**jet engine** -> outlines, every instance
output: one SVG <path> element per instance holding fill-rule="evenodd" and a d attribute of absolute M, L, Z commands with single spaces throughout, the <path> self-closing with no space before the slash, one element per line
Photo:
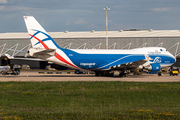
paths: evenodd
<path fill-rule="evenodd" d="M 161 68 L 160 64 L 156 63 L 152 63 L 149 65 L 144 67 L 145 70 L 149 70 L 147 71 L 151 74 L 156 74 L 159 70 L 160 72 Z"/>

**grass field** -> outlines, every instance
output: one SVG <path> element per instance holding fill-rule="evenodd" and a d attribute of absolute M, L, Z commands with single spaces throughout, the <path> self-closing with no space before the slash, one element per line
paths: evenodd
<path fill-rule="evenodd" d="M 66 119 L 82 119 L 86 120 L 91 119 L 91 120 L 100 119 L 110 119 L 114 120 L 123 119 L 170 119 L 168 120 L 176 119 L 180 119 L 180 83 L 147 83 L 125 82 L 0 82 L 0 119 L 11 120 L 25 120 L 30 119 L 37 120 L 41 119 L 45 120 Z"/>

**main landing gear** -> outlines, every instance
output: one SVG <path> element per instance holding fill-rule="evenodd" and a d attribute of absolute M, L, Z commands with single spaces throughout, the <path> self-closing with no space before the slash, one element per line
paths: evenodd
<path fill-rule="evenodd" d="M 113 72 L 107 71 L 95 71 L 95 76 L 106 76 L 111 77 L 115 74 Z"/>
<path fill-rule="evenodd" d="M 95 76 L 102 76 L 113 77 L 114 75 L 114 71 L 95 71 Z M 128 77 L 128 73 L 125 69 L 124 71 L 119 72 L 119 77 Z"/>
<path fill-rule="evenodd" d="M 121 71 L 119 75 L 119 77 L 128 77 L 128 75 L 127 71 Z"/>

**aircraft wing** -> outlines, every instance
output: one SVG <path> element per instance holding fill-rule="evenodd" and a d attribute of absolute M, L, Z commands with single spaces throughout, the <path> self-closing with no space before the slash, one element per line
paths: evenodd
<path fill-rule="evenodd" d="M 113 70 L 128 69 L 134 69 L 140 66 L 141 66 L 146 63 L 150 61 L 148 60 L 153 60 L 146 54 L 144 55 L 136 57 L 138 56 L 136 55 L 129 55 L 125 56 L 122 58 L 120 58 L 114 61 L 108 61 L 104 64 L 99 67 L 101 69 L 109 69 Z"/>
<path fill-rule="evenodd" d="M 144 64 L 148 62 L 148 60 L 144 59 L 145 60 L 141 60 L 127 63 L 124 64 L 120 64 L 115 66 L 111 66 L 111 69 L 114 70 L 118 70 L 125 69 L 130 70 L 131 69 L 135 69 L 142 66 Z"/>
<path fill-rule="evenodd" d="M 145 59 L 140 60 L 131 62 L 123 63 L 125 64 L 120 64 L 115 66 L 111 66 L 111 69 L 119 69 L 117 70 L 122 69 L 126 69 L 124 68 L 129 69 L 135 69 L 139 67 L 141 67 L 148 62 L 150 62 L 148 61 L 153 59 L 149 57 L 150 56 L 146 54 L 144 55 Z"/>

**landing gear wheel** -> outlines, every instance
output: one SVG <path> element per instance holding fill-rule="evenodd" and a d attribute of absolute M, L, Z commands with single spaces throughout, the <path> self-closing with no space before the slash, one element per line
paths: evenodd
<path fill-rule="evenodd" d="M 115 75 L 112 73 L 110 73 L 109 76 L 112 77 Z"/>
<path fill-rule="evenodd" d="M 123 77 L 124 73 L 120 73 L 119 76 L 119 77 Z"/>
<path fill-rule="evenodd" d="M 126 73 L 125 72 L 124 77 L 128 77 L 128 74 Z"/>
<path fill-rule="evenodd" d="M 95 76 L 99 76 L 99 72 L 95 72 Z"/>
<path fill-rule="evenodd" d="M 5 72 L 3 70 L 2 75 L 5 75 Z"/>
<path fill-rule="evenodd" d="M 162 71 L 158 71 L 158 76 L 162 76 L 162 74 L 163 76 Z"/>
<path fill-rule="evenodd" d="M 122 71 L 119 75 L 119 77 L 128 77 L 128 74 L 123 72 Z"/>

